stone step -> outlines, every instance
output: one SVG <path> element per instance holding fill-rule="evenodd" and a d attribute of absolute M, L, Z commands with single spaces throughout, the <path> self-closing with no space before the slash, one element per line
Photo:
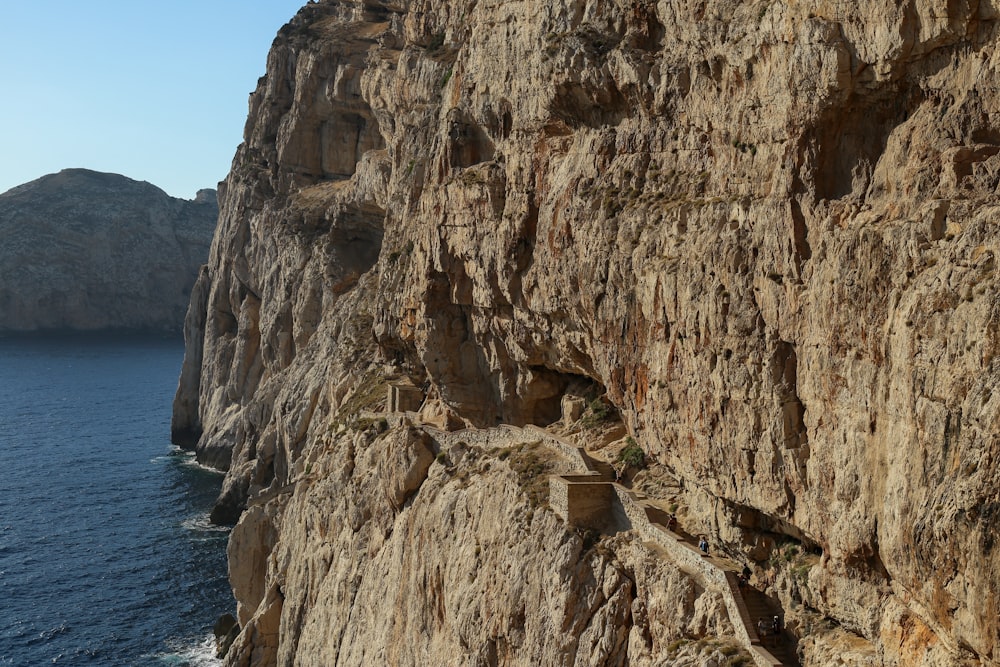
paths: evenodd
<path fill-rule="evenodd" d="M 775 615 L 771 607 L 757 603 L 747 602 L 747 611 L 755 618 L 763 617 L 770 619 Z"/>
<path fill-rule="evenodd" d="M 732 621 L 741 625 L 744 621 L 752 625 L 747 630 L 752 639 L 756 631 L 756 623 L 763 618 L 769 628 L 774 615 L 783 615 L 780 609 L 758 590 L 748 586 L 739 588 L 736 579 L 738 564 L 724 558 L 706 556 L 709 566 L 720 570 L 726 581 L 726 594 L 734 596 L 732 601 L 740 609 L 738 618 Z M 622 503 L 616 503 L 615 507 L 633 507 L 641 511 L 641 521 L 645 520 L 646 528 L 657 534 L 661 531 L 669 549 L 676 550 L 677 546 L 671 540 L 676 539 L 685 547 L 696 553 L 695 537 L 687 534 L 675 525 L 675 532 L 665 528 L 670 522 L 670 514 L 649 500 L 645 493 L 628 489 L 620 484 L 609 485 L 612 497 L 618 493 Z M 798 667 L 799 663 L 795 654 L 793 639 L 789 634 L 771 642 L 777 638 L 762 637 L 764 648 L 783 665 Z M 615 478 L 614 467 L 609 463 L 592 458 L 581 448 L 576 448 L 581 460 L 589 470 L 596 473 L 594 481 L 611 482 Z M 684 562 L 691 563 L 690 554 L 681 553 L 677 556 Z M 633 517 L 625 516 L 622 521 L 631 523 Z M 699 563 L 695 569 L 706 567 Z M 630 510 L 626 508 L 624 513 L 631 514 Z"/>
<path fill-rule="evenodd" d="M 751 600 L 746 600 L 746 596 L 744 596 L 747 606 L 748 611 L 749 611 L 756 616 L 765 616 L 769 619 L 775 615 L 774 609 L 771 605 L 757 601 Z"/>
<path fill-rule="evenodd" d="M 785 636 L 775 645 L 768 645 L 764 647 L 784 665 L 790 667 L 799 667 L 798 657 L 792 645 Z"/>
<path fill-rule="evenodd" d="M 589 459 L 591 469 L 600 474 L 605 481 L 610 481 L 614 479 L 614 468 L 609 464 L 605 462 L 593 459 Z"/>
<path fill-rule="evenodd" d="M 758 620 L 763 619 L 768 627 L 775 615 L 783 616 L 779 607 L 774 604 L 760 591 L 751 587 L 743 587 L 740 592 L 755 631 Z M 791 667 L 797 667 L 799 664 L 795 650 L 793 640 L 786 632 L 777 641 L 772 637 L 761 637 L 762 646 L 784 665 Z"/>

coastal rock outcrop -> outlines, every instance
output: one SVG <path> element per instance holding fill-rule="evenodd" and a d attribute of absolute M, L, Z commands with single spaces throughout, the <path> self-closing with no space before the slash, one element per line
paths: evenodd
<path fill-rule="evenodd" d="M 201 265 L 205 263 L 217 219 L 218 207 L 215 190 L 201 190 L 193 201 L 172 198 L 153 185 L 118 175 L 79 169 L 68 169 L 39 178 L 0 195 L 0 332 L 23 332 L 43 330 L 124 330 L 180 333 L 193 285 Z"/>
<path fill-rule="evenodd" d="M 708 535 L 713 547 L 752 567 L 753 579 L 785 612 L 803 665 L 996 665 L 1000 659 L 1000 558 L 996 550 L 1000 479 L 997 253 L 1000 249 L 1000 14 L 992 1 L 555 1 L 323 0 L 306 5 L 274 42 L 231 173 L 222 188 L 220 227 L 188 318 L 188 348 L 173 421 L 204 460 L 229 471 L 215 519 L 237 522 L 232 539 L 255 543 L 232 571 L 242 630 L 228 658 L 230 665 L 269 664 L 676 664 L 708 658 L 673 641 L 724 639 L 730 619 L 681 572 L 667 568 L 649 579 L 645 547 L 626 531 L 593 539 L 560 522 L 541 501 L 516 460 L 416 441 L 408 426 L 379 424 L 388 377 L 405 376 L 426 390 L 425 419 L 450 429 L 556 424 L 566 404 L 620 420 L 656 470 L 677 480 L 670 497 L 689 532 Z M 660 587 L 675 592 L 676 608 L 664 613 Z"/>

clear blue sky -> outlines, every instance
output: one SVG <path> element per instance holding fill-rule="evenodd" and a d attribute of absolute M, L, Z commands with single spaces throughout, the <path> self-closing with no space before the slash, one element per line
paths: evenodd
<path fill-rule="evenodd" d="M 213 187 L 226 176 L 246 119 L 248 96 L 264 73 L 267 51 L 278 30 L 307 0 L 44 0 L 0 0 L 0 192 L 61 169 L 80 167 L 118 173 L 155 184 L 173 196 L 191 199 L 199 188 Z"/>

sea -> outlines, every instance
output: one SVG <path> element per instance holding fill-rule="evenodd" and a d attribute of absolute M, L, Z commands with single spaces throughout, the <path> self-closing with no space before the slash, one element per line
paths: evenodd
<path fill-rule="evenodd" d="M 107 337 L 51 336 L 0 338 L 0 666 L 72 665 L 197 667 L 216 664 L 212 626 L 218 616 L 235 608 L 226 577 L 227 530 L 210 524 L 207 516 L 222 484 L 220 474 L 205 469 L 169 442 L 171 405 L 183 357 L 183 344 L 178 340 L 123 336 Z"/>

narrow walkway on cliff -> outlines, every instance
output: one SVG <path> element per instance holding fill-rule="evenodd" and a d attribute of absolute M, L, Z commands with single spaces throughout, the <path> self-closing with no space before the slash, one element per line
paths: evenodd
<path fill-rule="evenodd" d="M 796 638 L 784 629 L 777 637 L 770 633 L 773 618 L 777 616 L 783 621 L 785 612 L 762 592 L 748 583 L 741 583 L 739 576 L 742 567 L 730 559 L 699 550 L 697 537 L 676 526 L 669 528 L 670 515 L 647 498 L 645 494 L 631 489 L 624 483 L 616 482 L 613 469 L 606 463 L 594 460 L 581 448 L 541 429 L 528 428 L 564 450 L 574 450 L 582 474 L 572 475 L 553 475 L 550 479 L 550 505 L 564 520 L 575 526 L 606 531 L 633 530 L 646 542 L 659 547 L 656 551 L 668 557 L 683 571 L 721 593 L 726 604 L 736 635 L 759 667 L 797 667 Z M 765 637 L 758 636 L 758 622 L 769 630 Z"/>
<path fill-rule="evenodd" d="M 422 422 L 414 407 L 419 404 L 416 393 L 402 392 L 395 386 L 390 391 L 386 412 L 375 416 L 417 424 L 441 443 L 473 444 L 489 449 L 542 440 L 569 462 L 569 469 L 576 469 L 579 474 L 554 474 L 549 477 L 549 505 L 570 525 L 607 532 L 631 530 L 655 552 L 672 561 L 676 567 L 705 587 L 721 593 L 737 638 L 758 667 L 799 667 L 795 637 L 785 629 L 776 637 L 769 633 L 762 638 L 757 631 L 759 622 L 769 630 L 774 616 L 784 620 L 784 611 L 761 591 L 739 577 L 742 566 L 733 560 L 711 553 L 703 553 L 698 546 L 698 538 L 678 525 L 669 528 L 670 515 L 642 492 L 629 488 L 628 480 L 616 481 L 613 465 L 590 456 L 585 449 L 537 426 L 518 427 L 503 425 L 488 429 L 441 430 Z"/>

